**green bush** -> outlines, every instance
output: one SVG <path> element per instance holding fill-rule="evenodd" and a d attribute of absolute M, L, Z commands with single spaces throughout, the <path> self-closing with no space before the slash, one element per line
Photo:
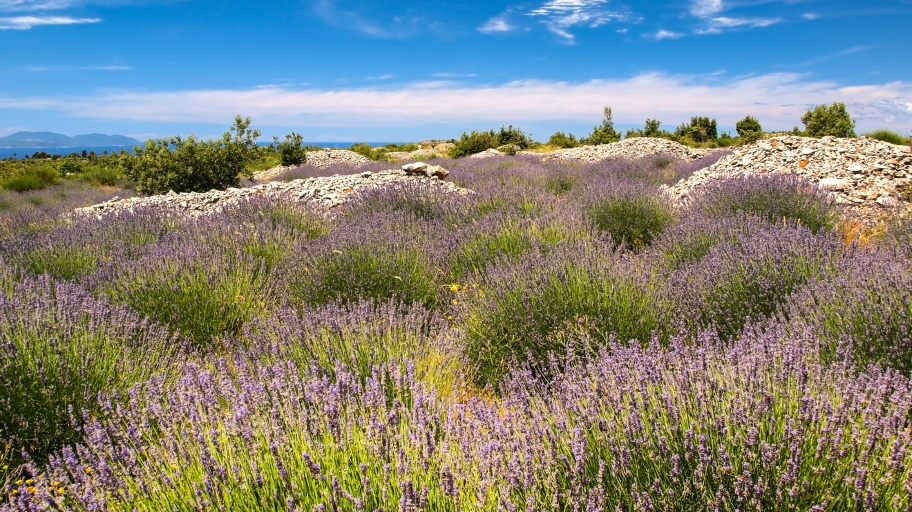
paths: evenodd
<path fill-rule="evenodd" d="M 500 146 L 498 138 L 493 130 L 479 132 L 474 130 L 469 134 L 463 133 L 460 139 L 454 143 L 456 144 L 449 154 L 453 158 L 458 158 L 480 153 L 488 149 L 493 149 Z"/>
<path fill-rule="evenodd" d="M 900 134 L 887 129 L 879 129 L 872 132 L 867 132 L 862 135 L 870 139 L 874 139 L 898 145 L 903 145 L 907 143 L 906 139 Z"/>
<path fill-rule="evenodd" d="M 280 157 L 281 165 L 286 166 L 294 166 L 303 164 L 306 157 L 306 149 L 303 145 L 303 137 L 299 134 L 293 132 L 286 136 L 284 141 L 280 141 L 276 136 L 273 139 Z"/>
<path fill-rule="evenodd" d="M 751 116 L 747 116 L 741 120 L 736 123 L 736 128 L 737 132 L 740 137 L 745 137 L 747 134 L 755 132 L 763 132 L 762 127 L 758 120 Z"/>
<path fill-rule="evenodd" d="M 500 130 L 496 135 L 498 146 L 512 145 L 521 150 L 527 149 L 532 145 L 533 141 L 531 137 L 520 130 L 511 125 L 505 129 L 502 125 Z"/>
<path fill-rule="evenodd" d="M 649 187 L 632 183 L 618 183 L 596 188 L 589 192 L 585 201 L 585 213 L 598 229 L 610 235 L 615 245 L 638 249 L 648 246 L 674 219 L 672 208 L 668 201 L 653 193 Z"/>
<path fill-rule="evenodd" d="M 584 145 L 596 145 L 613 143 L 620 141 L 621 135 L 615 129 L 613 121 L 613 116 L 611 107 L 606 106 L 604 109 L 604 116 L 601 126 L 595 126 L 591 134 L 579 140 Z"/>
<path fill-rule="evenodd" d="M 243 119 L 237 115 L 234 126 L 224 134 L 222 139 L 203 141 L 191 135 L 185 140 L 179 136 L 147 141 L 144 147 L 136 146 L 133 155 L 124 154 L 120 155 L 120 166 L 126 176 L 137 183 L 141 192 L 152 194 L 160 194 L 172 190 L 176 192 L 200 192 L 239 186 L 241 176 L 252 178 L 252 172 L 247 169 L 247 164 L 262 158 L 254 140 L 260 136 L 260 130 L 250 130 L 250 118 Z"/>
<path fill-rule="evenodd" d="M 801 119 L 806 128 L 804 133 L 808 136 L 815 137 L 833 136 L 846 138 L 851 137 L 856 137 L 855 128 L 855 121 L 851 119 L 844 103 L 839 102 L 835 102 L 831 105 L 816 105 L 813 110 L 809 109 Z"/>
<path fill-rule="evenodd" d="M 0 188 L 17 192 L 24 192 L 34 190 L 40 190 L 57 183 L 59 176 L 56 170 L 50 167 L 42 166 L 29 166 L 24 169 L 22 173 L 12 176 L 0 181 Z"/>
<path fill-rule="evenodd" d="M 697 143 L 703 143 L 718 139 L 717 123 L 715 119 L 711 119 L 707 117 L 701 117 L 697 116 L 691 118 L 690 124 L 681 124 L 675 131 L 675 135 L 681 137 L 688 138 Z"/>
<path fill-rule="evenodd" d="M 572 134 L 565 134 L 564 132 L 558 131 L 551 136 L 546 144 L 563 148 L 572 148 L 580 146 L 581 142 Z"/>
<path fill-rule="evenodd" d="M 78 158 L 67 157 L 62 160 L 57 166 L 57 171 L 61 176 L 65 176 L 69 174 L 78 174 L 83 172 L 83 168 Z"/>

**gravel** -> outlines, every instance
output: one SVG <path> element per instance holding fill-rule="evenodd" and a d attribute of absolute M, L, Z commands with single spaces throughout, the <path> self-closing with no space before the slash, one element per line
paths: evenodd
<path fill-rule="evenodd" d="M 874 210 L 903 205 L 902 194 L 907 193 L 912 182 L 912 147 L 891 144 L 872 139 L 824 137 L 819 139 L 793 136 L 779 136 L 735 149 L 732 154 L 680 181 L 667 190 L 680 199 L 692 190 L 712 181 L 745 175 L 772 174 L 794 174 L 834 193 L 838 202 L 854 209 Z"/>
<path fill-rule="evenodd" d="M 396 169 L 347 175 L 299 179 L 287 182 L 272 182 L 245 188 L 230 188 L 224 191 L 177 193 L 172 192 L 162 195 L 124 199 L 115 198 L 107 202 L 75 210 L 79 213 L 101 216 L 118 211 L 139 208 L 168 208 L 191 215 L 198 215 L 219 211 L 242 200 L 260 195 L 287 197 L 297 201 L 308 201 L 329 208 L 338 207 L 356 192 L 396 184 L 407 180 L 424 181 L 441 188 L 444 192 L 464 194 L 470 192 L 449 182 L 442 181 L 438 176 L 446 177 L 446 170 L 436 166 L 407 164 L 408 170 Z"/>

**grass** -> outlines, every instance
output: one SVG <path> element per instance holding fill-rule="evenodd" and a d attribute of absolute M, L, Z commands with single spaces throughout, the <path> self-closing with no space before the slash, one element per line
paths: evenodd
<path fill-rule="evenodd" d="M 879 129 L 874 131 L 865 133 L 862 135 L 870 139 L 874 139 L 898 145 L 906 145 L 910 144 L 909 140 L 905 138 L 900 134 L 888 129 Z"/>

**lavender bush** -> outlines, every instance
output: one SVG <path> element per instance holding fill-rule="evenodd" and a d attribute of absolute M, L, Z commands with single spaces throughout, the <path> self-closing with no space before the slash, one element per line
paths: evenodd
<path fill-rule="evenodd" d="M 77 429 L 85 414 L 95 414 L 98 408 L 97 396 L 100 391 L 124 390 L 135 382 L 145 380 L 174 361 L 181 344 L 165 331 L 129 309 L 98 300 L 77 286 L 44 278 L 27 278 L 17 283 L 9 296 L 0 297 L 0 431 L 0 438 L 10 449 L 13 460 L 18 460 L 21 452 L 29 452 L 35 460 L 45 460 L 51 451 L 81 440 Z"/>
<path fill-rule="evenodd" d="M 728 216 L 742 212 L 762 217 L 773 223 L 787 221 L 805 226 L 815 233 L 832 229 L 839 217 L 839 212 L 833 195 L 802 178 L 792 175 L 773 174 L 775 175 L 748 175 L 728 180 L 710 183 L 694 194 L 690 201 L 690 206 L 712 216 Z"/>
<path fill-rule="evenodd" d="M 209 368 L 187 363 L 175 385 L 154 377 L 123 395 L 104 398 L 101 416 L 85 427 L 87 443 L 77 450 L 65 448 L 43 471 L 32 465 L 19 483 L 11 485 L 3 510 L 61 507 L 85 510 L 260 509 L 317 510 L 753 510 L 906 510 L 910 505 L 910 440 L 906 427 L 912 392 L 908 377 L 871 367 L 859 372 L 845 349 L 843 358 L 824 364 L 817 355 L 815 339 L 774 329 L 749 332 L 733 346 L 705 334 L 696 348 L 674 340 L 669 348 L 613 345 L 587 363 L 570 365 L 546 388 L 524 371 L 511 372 L 503 399 L 444 398 L 416 378 L 407 363 L 404 371 L 379 365 L 365 382 L 341 368 L 333 379 L 290 363 L 230 366 L 222 359 Z"/>
<path fill-rule="evenodd" d="M 454 182 L 475 192 L 457 197 L 410 185 L 362 192 L 340 210 L 323 210 L 287 199 L 257 197 L 197 219 L 154 210 L 94 218 L 58 215 L 77 199 L 52 197 L 55 187 L 31 194 L 43 207 L 10 206 L 13 228 L 0 230 L 0 451 L 1 510 L 544 510 L 609 511 L 912 510 L 910 431 L 910 255 L 902 225 L 866 246 L 847 242 L 832 231 L 830 199 L 791 178 L 746 180 L 698 194 L 690 208 L 672 210 L 658 190 L 717 158 L 715 154 L 700 162 L 677 162 L 666 155 L 595 163 L 541 160 L 536 156 L 440 160 Z M 314 176 L 361 172 L 363 168 L 339 167 L 295 171 Z M 604 208 L 624 201 L 644 209 Z"/>

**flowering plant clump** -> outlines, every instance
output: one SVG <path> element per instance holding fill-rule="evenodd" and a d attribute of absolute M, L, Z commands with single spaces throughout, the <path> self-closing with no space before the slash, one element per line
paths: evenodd
<path fill-rule="evenodd" d="M 825 193 L 793 178 L 764 178 L 716 185 L 678 206 L 659 190 L 718 158 L 718 154 L 684 163 L 666 155 L 588 163 L 543 160 L 531 155 L 438 161 L 468 194 L 451 196 L 417 183 L 355 193 L 340 211 L 260 194 L 204 217 L 183 217 L 167 210 L 139 209 L 102 218 L 59 216 L 73 205 L 42 190 L 0 214 L 0 313 L 0 512 L 46 510 L 533 511 L 912 511 L 912 333 L 912 256 L 908 224 L 886 225 L 883 235 L 859 244 L 834 227 L 840 212 Z M 293 176 L 354 174 L 364 169 L 337 165 L 329 169 L 295 168 Z M 75 201 L 87 201 L 88 192 L 71 189 Z"/>

